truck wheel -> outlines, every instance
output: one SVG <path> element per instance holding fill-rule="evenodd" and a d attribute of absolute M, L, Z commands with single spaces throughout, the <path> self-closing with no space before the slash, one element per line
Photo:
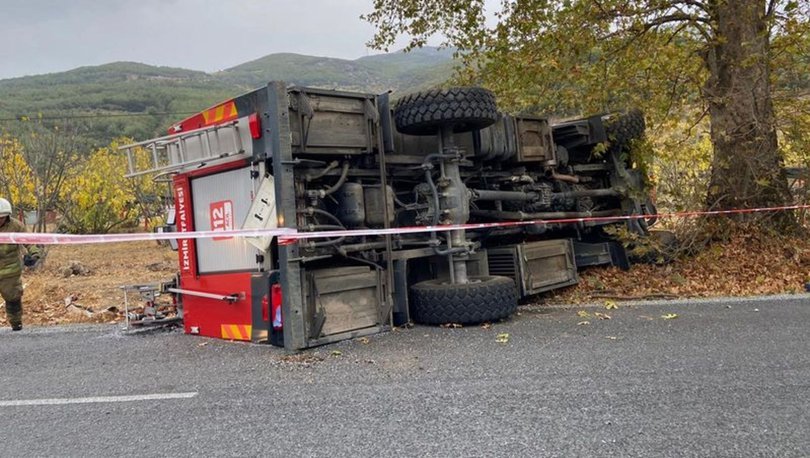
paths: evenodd
<path fill-rule="evenodd" d="M 517 307 L 517 292 L 512 278 L 497 276 L 481 276 L 479 277 L 470 277 L 470 283 L 462 284 L 452 284 L 437 280 L 430 280 L 417 283 L 411 287 L 411 314 L 414 321 L 418 323 L 436 325 L 448 323 L 469 324 L 493 321 L 505 318 L 514 313 Z"/>
<path fill-rule="evenodd" d="M 407 95 L 397 105 L 394 111 L 394 118 L 397 130 L 402 133 L 412 135 L 435 135 L 441 127 L 452 126 L 454 132 L 466 132 L 484 128 L 493 124 L 499 119 L 496 102 L 493 93 L 486 89 L 475 87 L 458 87 L 441 90 L 438 89 Z"/>
<path fill-rule="evenodd" d="M 608 115 L 604 121 L 605 129 L 609 144 L 609 151 L 616 153 L 629 150 L 631 141 L 637 139 L 644 137 L 646 125 L 642 111 L 638 109 L 634 109 L 627 112 Z"/>

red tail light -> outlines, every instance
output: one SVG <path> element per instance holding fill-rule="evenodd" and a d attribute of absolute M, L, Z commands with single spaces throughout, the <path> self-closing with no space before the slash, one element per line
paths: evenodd
<path fill-rule="evenodd" d="M 249 115 L 249 128 L 252 139 L 258 139 L 262 136 L 261 127 L 261 122 L 259 117 L 257 113 L 252 113 L 254 114 Z"/>
<path fill-rule="evenodd" d="M 282 308 L 282 292 L 280 284 L 273 284 L 271 287 L 271 307 L 272 325 L 273 329 L 278 330 L 283 329 Z"/>

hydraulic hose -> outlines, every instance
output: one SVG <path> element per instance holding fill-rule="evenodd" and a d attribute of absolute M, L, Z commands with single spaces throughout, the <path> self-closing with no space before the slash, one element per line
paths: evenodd
<path fill-rule="evenodd" d="M 346 230 L 342 225 L 310 225 L 306 227 L 306 232 L 313 232 L 321 230 L 327 231 L 338 230 Z M 345 240 L 345 236 L 341 236 L 334 239 L 324 241 L 320 242 L 312 242 L 311 245 L 313 247 L 319 247 L 330 246 L 341 243 Z"/>
<path fill-rule="evenodd" d="M 337 167 L 339 165 L 338 161 L 333 161 L 328 164 L 325 168 L 311 175 L 307 175 L 306 178 L 307 181 L 312 181 L 320 178 L 326 175 L 330 171 Z"/>
<path fill-rule="evenodd" d="M 301 230 L 304 232 L 329 231 L 333 231 L 346 230 L 342 225 L 330 225 L 318 224 L 316 225 L 308 225 Z"/>
<path fill-rule="evenodd" d="M 316 208 L 312 207 L 308 207 L 307 209 L 300 211 L 301 213 L 308 214 L 320 215 L 328 218 L 337 225 L 343 229 L 345 229 L 345 227 L 341 221 L 334 215 L 326 211 Z"/>
<path fill-rule="evenodd" d="M 443 256 L 446 255 L 458 254 L 467 253 L 467 249 L 463 247 L 455 247 L 447 249 L 441 249 L 437 247 L 434 247 L 435 254 Z"/>
<path fill-rule="evenodd" d="M 341 243 L 345 240 L 345 236 L 342 236 L 337 238 L 319 242 L 312 242 L 312 246 L 317 248 L 319 247 L 323 247 L 336 245 Z"/>
<path fill-rule="evenodd" d="M 349 162 L 344 160 L 342 171 L 340 177 L 337 182 L 332 186 L 323 191 L 323 196 L 330 195 L 339 189 L 345 182 L 348 176 L 349 168 Z"/>

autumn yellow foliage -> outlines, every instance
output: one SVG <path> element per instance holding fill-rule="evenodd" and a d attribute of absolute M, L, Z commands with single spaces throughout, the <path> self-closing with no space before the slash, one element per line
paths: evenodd
<path fill-rule="evenodd" d="M 87 155 L 75 155 L 65 168 L 56 201 L 38 202 L 38 197 L 46 200 L 49 193 L 36 193 L 40 182 L 29 161 L 37 156 L 26 155 L 22 144 L 11 136 L 0 137 L 0 196 L 9 199 L 18 213 L 43 208 L 58 214 L 59 231 L 74 233 L 103 233 L 121 227 L 137 225 L 143 221 L 146 227 L 161 223 L 163 201 L 162 196 L 166 195 L 165 184 L 153 182 L 149 177 L 125 178 L 124 174 L 127 169 L 127 157 L 117 150 L 118 146 L 129 139 L 117 140 L 107 147 L 100 148 Z"/>
<path fill-rule="evenodd" d="M 124 178 L 127 165 L 126 156 L 117 150 L 121 142 L 115 141 L 110 146 L 98 149 L 81 162 L 65 181 L 60 194 L 60 208 L 62 215 L 62 229 L 69 232 L 80 233 L 104 233 L 118 227 L 136 225 L 144 218 L 147 226 L 155 222 L 155 206 L 160 207 L 161 185 L 147 177 L 131 178 Z"/>
<path fill-rule="evenodd" d="M 19 143 L 12 138 L 4 137 L 0 139 L 0 195 L 10 201 L 20 210 L 31 209 L 35 207 L 34 189 L 35 183 L 32 171 L 26 162 Z"/>

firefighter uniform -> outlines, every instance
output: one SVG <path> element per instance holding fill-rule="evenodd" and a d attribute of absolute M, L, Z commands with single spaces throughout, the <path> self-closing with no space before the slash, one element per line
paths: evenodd
<path fill-rule="evenodd" d="M 0 244 L 0 294 L 6 305 L 7 320 L 14 330 L 22 328 L 22 301 L 23 289 L 21 280 L 22 266 L 20 252 L 23 245 L 11 244 Z M 6 219 L 0 228 L 0 232 L 25 232 L 26 230 L 23 224 L 9 216 L 4 218 L 0 215 L 0 220 Z M 40 255 L 40 249 L 34 245 L 24 245 L 29 255 L 36 260 Z"/>

